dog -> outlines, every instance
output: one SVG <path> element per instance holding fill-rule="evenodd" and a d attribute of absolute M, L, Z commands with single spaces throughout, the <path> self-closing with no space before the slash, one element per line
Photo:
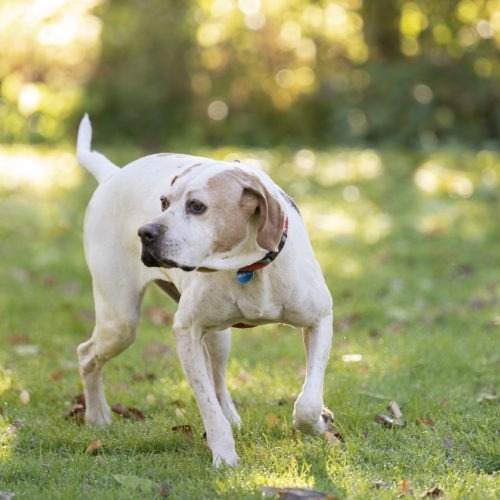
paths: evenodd
<path fill-rule="evenodd" d="M 226 386 L 226 372 L 231 340 L 231 327 L 242 328 L 272 323 L 280 323 L 302 328 L 306 354 L 306 376 L 302 390 L 294 405 L 293 419 L 296 429 L 315 435 L 325 433 L 333 420 L 333 414 L 323 405 L 323 384 L 333 336 L 332 299 L 312 250 L 302 218 L 294 201 L 263 172 L 244 163 L 219 161 L 191 155 L 164 153 L 146 156 L 120 168 L 100 153 L 91 149 L 92 129 L 89 117 L 85 114 L 79 126 L 77 142 L 77 160 L 99 183 L 88 205 L 84 223 L 84 247 L 86 260 L 91 273 L 95 308 L 95 327 L 89 340 L 80 344 L 77 349 L 86 402 L 86 423 L 101 426 L 111 423 L 111 413 L 105 397 L 102 376 L 103 366 L 133 343 L 139 322 L 141 302 L 146 286 L 153 281 L 178 303 L 172 328 L 179 359 L 200 410 L 214 466 L 235 466 L 238 460 L 231 426 L 241 426 L 241 420 Z"/>

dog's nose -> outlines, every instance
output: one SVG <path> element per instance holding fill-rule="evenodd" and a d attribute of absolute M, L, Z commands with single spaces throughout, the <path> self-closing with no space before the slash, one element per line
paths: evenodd
<path fill-rule="evenodd" d="M 138 234 L 141 240 L 145 244 L 149 244 L 153 242 L 160 236 L 161 230 L 161 224 L 156 224 L 150 223 L 152 224 L 147 224 L 140 227 L 138 231 Z"/>

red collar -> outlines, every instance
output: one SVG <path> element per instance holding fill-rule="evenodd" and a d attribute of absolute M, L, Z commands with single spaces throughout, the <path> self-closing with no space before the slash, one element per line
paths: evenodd
<path fill-rule="evenodd" d="M 274 252 L 270 251 L 261 259 L 247 266 L 241 268 L 237 271 L 236 278 L 240 283 L 244 284 L 249 282 L 253 277 L 254 271 L 258 270 L 268 265 L 275 260 L 283 248 L 285 244 L 287 239 L 288 229 L 288 217 L 286 217 L 282 236 L 278 246 L 278 251 Z"/>
<path fill-rule="evenodd" d="M 242 284 L 248 283 L 253 277 L 254 272 L 268 265 L 275 260 L 283 248 L 286 242 L 288 233 L 288 216 L 285 221 L 282 237 L 278 246 L 278 252 L 269 252 L 260 260 L 242 268 L 237 271 L 236 279 Z M 235 328 L 252 328 L 256 326 L 243 323 L 239 323 L 232 325 Z"/>

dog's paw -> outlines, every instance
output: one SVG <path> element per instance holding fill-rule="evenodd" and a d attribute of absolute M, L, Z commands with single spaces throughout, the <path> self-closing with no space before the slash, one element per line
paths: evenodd
<path fill-rule="evenodd" d="M 110 424 L 112 420 L 111 412 L 110 408 L 106 405 L 97 409 L 93 409 L 88 407 L 86 409 L 85 418 L 86 424 L 97 427 L 104 427 Z"/>
<path fill-rule="evenodd" d="M 217 468 L 226 467 L 224 466 L 233 467 L 238 464 L 238 456 L 234 450 L 229 452 L 225 451 L 223 453 L 219 453 L 213 452 L 213 466 Z"/>
<path fill-rule="evenodd" d="M 324 432 L 331 431 L 333 428 L 334 420 L 334 416 L 333 412 L 328 409 L 327 407 L 323 407 L 323 409 L 321 413 L 321 417 L 326 427 Z"/>
<path fill-rule="evenodd" d="M 313 435 L 321 435 L 328 431 L 332 431 L 333 427 L 334 417 L 332 412 L 324 406 L 318 417 L 317 409 L 315 414 L 308 407 L 308 411 L 299 411 L 296 405 L 293 417 L 295 427 L 302 432 Z"/>

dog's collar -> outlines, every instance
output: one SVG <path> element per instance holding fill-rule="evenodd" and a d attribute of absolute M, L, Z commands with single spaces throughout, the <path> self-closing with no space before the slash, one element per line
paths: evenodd
<path fill-rule="evenodd" d="M 236 276 L 237 281 L 243 284 L 248 283 L 253 277 L 255 271 L 260 269 L 268 265 L 275 260 L 283 248 L 286 242 L 288 233 L 288 217 L 286 217 L 284 225 L 283 233 L 280 241 L 278 245 L 278 251 L 274 252 L 270 251 L 261 259 L 247 266 L 241 268 L 237 271 Z"/>

